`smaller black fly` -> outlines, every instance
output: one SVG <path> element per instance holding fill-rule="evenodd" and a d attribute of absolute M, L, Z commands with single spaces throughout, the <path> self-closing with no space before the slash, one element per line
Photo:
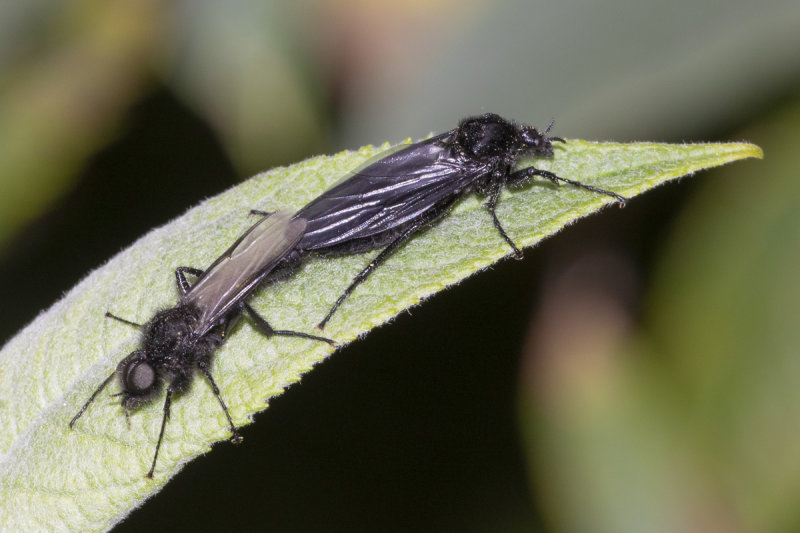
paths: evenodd
<path fill-rule="evenodd" d="M 269 214 L 252 226 L 205 271 L 189 267 L 177 267 L 175 274 L 181 296 L 176 306 L 158 312 L 150 321 L 143 325 L 106 313 L 108 317 L 142 329 L 141 347 L 125 357 L 92 394 L 69 424 L 71 428 L 103 389 L 117 375 L 121 389 L 121 404 L 126 414 L 157 397 L 166 381 L 167 386 L 160 431 L 148 477 L 152 479 L 170 411 L 172 397 L 188 391 L 198 369 L 207 379 L 230 425 L 233 443 L 239 443 L 241 438 L 210 371 L 213 354 L 224 341 L 243 312 L 247 314 L 260 332 L 267 336 L 277 335 L 298 337 L 335 344 L 332 340 L 300 332 L 276 330 L 247 303 L 246 299 L 257 287 L 287 256 L 302 236 L 306 228 L 306 220 L 279 212 Z M 186 274 L 198 276 L 194 284 L 188 282 Z"/>
<path fill-rule="evenodd" d="M 327 191 L 302 208 L 295 216 L 307 220 L 307 230 L 294 249 L 300 254 L 311 252 L 338 254 L 358 253 L 386 246 L 353 280 L 317 327 L 322 329 L 345 299 L 395 250 L 415 233 L 443 217 L 461 197 L 472 191 L 488 197 L 486 206 L 501 237 L 506 241 L 517 258 L 521 258 L 522 253 L 505 231 L 495 212 L 501 190 L 506 186 L 519 188 L 537 175 L 556 184 L 561 182 L 614 198 L 623 207 L 626 199 L 614 192 L 561 177 L 551 172 L 531 167 L 514 171 L 515 165 L 525 156 L 550 157 L 554 155 L 553 142 L 566 142 L 563 138 L 548 135 L 553 123 L 541 132 L 532 126 L 518 125 L 492 113 L 462 120 L 457 128 L 411 145 L 401 146 L 375 161 L 369 162 L 347 179 Z"/>

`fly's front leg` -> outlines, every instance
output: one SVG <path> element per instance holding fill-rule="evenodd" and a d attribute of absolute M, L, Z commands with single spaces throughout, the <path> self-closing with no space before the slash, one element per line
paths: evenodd
<path fill-rule="evenodd" d="M 167 388 L 165 401 L 163 409 L 163 415 L 161 427 L 152 463 L 151 468 L 146 475 L 149 478 L 153 478 L 155 468 L 158 456 L 164 435 L 167 422 L 169 420 L 170 414 L 171 398 L 174 391 L 172 384 Z"/>
<path fill-rule="evenodd" d="M 77 421 L 83 414 L 89 406 L 111 381 L 117 372 L 116 370 L 105 379 L 91 395 L 75 416 L 71 420 L 69 424 L 70 429 L 72 429 Z M 113 319 L 130 326 L 140 328 L 144 327 L 140 324 L 117 316 L 107 311 L 104 316 Z"/>
<path fill-rule="evenodd" d="M 75 416 L 72 419 L 69 424 L 70 429 L 73 429 L 75 423 L 79 419 L 89 406 L 108 384 L 112 379 L 116 373 L 116 370 L 110 374 L 99 386 L 91 395 Z"/>
<path fill-rule="evenodd" d="M 520 185 L 535 176 L 539 176 L 548 180 L 557 185 L 561 182 L 569 184 L 582 189 L 612 197 L 618 202 L 620 207 L 624 207 L 626 203 L 626 198 L 612 191 L 589 185 L 573 180 L 561 177 L 551 172 L 534 168 L 534 166 L 514 172 L 509 177 L 507 182 L 511 185 Z"/>
<path fill-rule="evenodd" d="M 140 324 L 120 317 L 113 314 L 107 311 L 104 316 L 107 318 L 110 318 L 116 320 L 125 324 L 139 328 L 143 327 L 144 326 Z"/>
<path fill-rule="evenodd" d="M 502 237 L 512 249 L 515 259 L 523 259 L 523 253 L 506 233 L 496 214 L 496 206 L 499 198 L 500 192 L 504 184 L 504 181 L 496 181 L 495 184 L 490 192 L 486 206 L 492 217 L 494 225 Z"/>

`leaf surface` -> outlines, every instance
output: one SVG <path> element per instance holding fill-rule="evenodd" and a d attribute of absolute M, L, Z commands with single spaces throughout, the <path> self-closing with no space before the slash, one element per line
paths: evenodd
<path fill-rule="evenodd" d="M 14 530 L 93 531 L 108 529 L 161 488 L 186 463 L 229 435 L 228 424 L 206 381 L 197 378 L 190 392 L 174 400 L 154 480 L 146 478 L 161 422 L 161 398 L 133 413 L 128 424 L 113 393 L 119 389 L 115 382 L 99 396 L 71 431 L 68 422 L 92 392 L 126 355 L 138 347 L 138 331 L 104 317 L 105 310 L 143 324 L 158 310 L 175 304 L 177 296 L 173 272 L 177 266 L 206 267 L 255 220 L 248 216 L 249 209 L 298 209 L 386 146 L 318 157 L 261 174 L 197 206 L 166 225 L 152 231 L 93 272 L 4 346 L 0 354 L 0 512 L 5 527 Z M 324 333 L 340 342 L 349 342 L 435 292 L 461 280 L 509 254 L 509 248 L 496 231 L 480 197 L 465 197 L 445 219 L 403 246 L 345 302 Z M 613 190 L 629 198 L 672 179 L 743 158 L 763 156 L 759 147 L 744 143 L 671 145 L 652 143 L 615 144 L 572 140 L 556 147 L 555 158 L 523 161 L 521 167 L 533 164 L 567 178 Z M 263 338 L 244 319 L 216 354 L 213 373 L 236 424 L 247 424 L 254 413 L 266 408 L 265 400 L 278 394 L 332 352 L 326 344 L 301 339 Z M 351 256 L 308 259 L 292 277 L 258 291 L 251 304 L 277 328 L 311 332 L 355 274 L 375 255 L 375 251 Z M 529 246 L 613 201 L 610 197 L 534 179 L 530 185 L 503 194 L 496 213 L 518 246 Z"/>

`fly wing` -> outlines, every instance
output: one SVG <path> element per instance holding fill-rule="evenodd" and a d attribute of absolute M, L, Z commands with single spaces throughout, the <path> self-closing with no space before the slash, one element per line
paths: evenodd
<path fill-rule="evenodd" d="M 278 212 L 257 222 L 249 229 L 221 256 L 202 274 L 188 292 L 183 296 L 182 301 L 194 303 L 201 310 L 200 327 L 197 333 L 201 335 L 213 327 L 235 306 L 250 294 L 258 284 L 294 247 L 305 231 L 306 221 L 301 218 L 291 218 L 288 213 Z"/>
<path fill-rule="evenodd" d="M 297 248 L 306 250 L 319 249 L 383 233 L 418 217 L 430 209 L 459 195 L 484 169 L 480 167 L 467 165 L 453 154 L 452 143 L 455 130 L 451 131 L 392 152 L 360 168 L 350 177 L 327 191 L 300 210 L 295 216 L 308 220 L 308 227 Z"/>

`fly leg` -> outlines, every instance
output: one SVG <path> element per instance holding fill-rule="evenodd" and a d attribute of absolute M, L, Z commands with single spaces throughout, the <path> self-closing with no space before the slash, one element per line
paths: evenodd
<path fill-rule="evenodd" d="M 165 431 L 165 428 L 170 415 L 171 397 L 173 393 L 173 386 L 171 385 L 167 388 L 165 401 L 163 409 L 163 415 L 161 427 L 155 451 L 151 467 L 151 468 L 145 476 L 152 479 L 158 455 Z"/>
<path fill-rule="evenodd" d="M 178 287 L 182 295 L 185 295 L 192 288 L 185 276 L 187 274 L 199 277 L 205 272 L 203 270 L 192 267 L 179 267 L 175 269 L 175 274 Z"/>
<path fill-rule="evenodd" d="M 298 337 L 313 340 L 325 342 L 332 346 L 336 346 L 335 341 L 327 338 L 312 335 L 301 332 L 298 332 L 286 330 L 276 330 L 248 304 L 246 302 L 243 307 L 259 331 L 264 335 L 268 337 L 274 335 Z"/>
<path fill-rule="evenodd" d="M 624 207 L 626 203 L 626 198 L 612 191 L 589 185 L 573 180 L 563 178 L 551 172 L 530 167 L 514 172 L 509 176 L 508 181 L 513 185 L 521 183 L 534 176 L 539 176 L 548 180 L 557 185 L 561 182 L 567 183 L 576 187 L 615 198 L 619 204 L 620 207 Z"/>
<path fill-rule="evenodd" d="M 114 376 L 116 374 L 116 370 L 110 374 L 91 395 L 86 402 L 72 419 L 69 424 L 70 429 L 73 429 L 75 423 L 79 419 L 89 406 L 108 384 Z"/>
<path fill-rule="evenodd" d="M 118 321 L 138 328 L 142 328 L 143 326 L 142 325 L 137 323 L 117 316 L 107 311 L 105 314 L 106 319 L 107 318 L 111 318 Z"/>
<path fill-rule="evenodd" d="M 523 254 L 522 252 L 507 234 L 501 224 L 496 214 L 496 207 L 499 196 L 505 180 L 501 181 L 497 181 L 490 193 L 486 206 L 492 217 L 494 225 L 504 239 L 512 249 L 515 259 L 523 259 Z"/>
<path fill-rule="evenodd" d="M 116 368 L 99 386 L 91 395 L 75 416 L 71 420 L 69 424 L 70 429 L 72 429 L 77 421 L 83 414 L 89 406 L 111 381 L 116 373 Z M 125 324 L 139 328 L 143 325 L 119 317 L 109 312 L 105 312 L 105 317 L 114 319 Z"/>
<path fill-rule="evenodd" d="M 322 330 L 338 308 L 344 301 L 355 289 L 359 285 L 364 282 L 375 269 L 380 265 L 402 244 L 413 234 L 433 221 L 446 211 L 453 204 L 451 203 L 436 210 L 431 214 L 423 217 L 416 221 L 391 242 L 360 272 L 356 275 L 351 283 L 337 300 L 317 327 L 318 329 Z"/>
<path fill-rule="evenodd" d="M 265 217 L 265 218 L 270 216 L 274 214 L 276 212 L 274 211 L 266 211 L 255 209 L 251 209 L 249 213 L 251 215 L 255 215 Z"/>
<path fill-rule="evenodd" d="M 200 369 L 208 380 L 212 388 L 212 390 L 219 402 L 230 425 L 232 434 L 231 442 L 235 444 L 241 443 L 243 439 L 239 433 L 231 417 L 227 407 L 220 394 L 219 389 L 208 369 L 206 361 L 201 361 L 198 365 Z"/>

